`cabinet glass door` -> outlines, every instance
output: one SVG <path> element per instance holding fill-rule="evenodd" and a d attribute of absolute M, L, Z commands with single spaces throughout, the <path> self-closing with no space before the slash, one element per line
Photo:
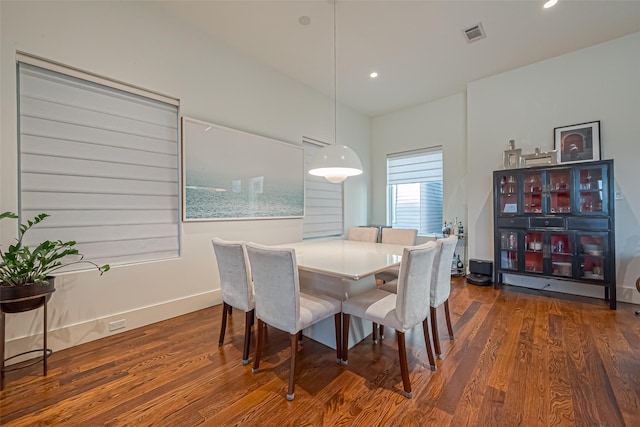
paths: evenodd
<path fill-rule="evenodd" d="M 580 277 L 585 279 L 594 280 L 604 280 L 607 273 L 605 270 L 606 263 L 604 254 L 608 253 L 607 242 L 607 237 L 606 233 L 590 233 L 582 232 L 578 234 L 577 240 L 580 263 Z"/>
<path fill-rule="evenodd" d="M 572 186 L 571 182 L 570 169 L 561 169 L 557 170 L 549 171 L 549 213 L 571 213 L 571 194 Z"/>
<path fill-rule="evenodd" d="M 606 191 L 605 187 L 607 184 L 602 180 L 606 180 L 606 176 L 603 165 L 579 168 L 578 172 L 579 199 L 577 205 L 578 212 L 582 214 L 592 214 L 599 215 L 606 212 L 606 203 L 607 195 L 603 193 Z"/>
<path fill-rule="evenodd" d="M 573 276 L 572 254 L 574 253 L 572 240 L 570 234 L 565 232 L 551 232 L 550 235 L 551 267 L 552 269 L 551 274 L 556 276 L 571 277 Z"/>
<path fill-rule="evenodd" d="M 535 273 L 543 273 L 544 267 L 543 238 L 543 233 L 539 232 L 527 232 L 525 236 L 525 246 L 524 250 L 525 254 L 525 271 Z"/>
<path fill-rule="evenodd" d="M 500 267 L 503 269 L 512 270 L 518 270 L 519 266 L 518 250 L 519 240 L 517 231 L 505 230 L 500 230 L 500 242 L 501 263 Z"/>
<path fill-rule="evenodd" d="M 518 175 L 514 172 L 505 171 L 501 178 L 498 190 L 499 192 L 499 207 L 500 213 L 517 213 L 521 211 L 518 208 Z"/>
<path fill-rule="evenodd" d="M 541 213 L 543 208 L 543 181 L 542 172 L 538 171 L 530 171 L 523 174 L 523 184 L 524 206 L 524 213 Z"/>

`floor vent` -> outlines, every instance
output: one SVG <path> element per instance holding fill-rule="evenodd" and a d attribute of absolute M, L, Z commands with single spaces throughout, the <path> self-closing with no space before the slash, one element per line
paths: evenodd
<path fill-rule="evenodd" d="M 468 42 L 473 42 L 481 39 L 486 37 L 484 30 L 481 23 L 478 24 L 463 30 L 464 35 Z"/>

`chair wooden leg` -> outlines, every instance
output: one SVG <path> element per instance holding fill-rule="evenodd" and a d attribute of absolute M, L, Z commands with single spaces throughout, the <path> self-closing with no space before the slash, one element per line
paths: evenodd
<path fill-rule="evenodd" d="M 398 345 L 398 352 L 403 383 L 404 390 L 406 398 L 412 398 L 411 386 L 409 376 L 409 372 L 407 360 L 405 341 L 405 334 L 396 330 L 397 341 Z"/>
<path fill-rule="evenodd" d="M 384 339 L 384 325 L 380 325 L 379 328 L 379 339 L 382 340 Z"/>
<path fill-rule="evenodd" d="M 435 353 L 437 357 L 440 357 L 441 351 L 438 332 L 437 319 L 436 308 L 431 306 L 430 310 L 431 324 L 434 346 Z"/>
<path fill-rule="evenodd" d="M 341 350 L 342 346 L 341 337 L 341 313 L 337 313 L 334 317 L 335 333 L 336 344 L 337 358 L 338 363 L 340 363 L 341 359 L 342 352 Z"/>
<path fill-rule="evenodd" d="M 297 339 L 299 344 L 302 344 L 303 342 L 303 332 L 301 331 L 300 330 L 297 334 Z"/>
<path fill-rule="evenodd" d="M 262 349 L 263 342 L 264 326 L 265 326 L 264 322 L 258 319 L 257 328 L 258 332 L 257 336 L 256 351 L 254 357 L 254 362 L 252 372 L 256 374 L 259 370 L 259 366 Z"/>
<path fill-rule="evenodd" d="M 290 362 L 290 369 L 289 378 L 288 391 L 286 399 L 290 401 L 294 399 L 295 375 L 295 370 L 296 360 L 298 341 L 298 334 L 296 333 L 294 334 L 290 334 L 291 357 Z"/>
<path fill-rule="evenodd" d="M 372 325 L 372 340 L 373 344 L 377 344 L 378 342 L 377 334 L 378 332 L 378 324 L 374 322 Z"/>
<path fill-rule="evenodd" d="M 227 303 L 223 302 L 222 316 L 220 333 L 219 338 L 219 347 L 222 347 L 224 342 L 224 338 L 226 329 L 226 324 L 228 311 L 230 307 Z"/>
<path fill-rule="evenodd" d="M 245 319 L 245 328 L 244 345 L 242 363 L 243 365 L 247 365 L 249 362 L 249 357 L 251 341 L 251 329 L 253 322 L 254 310 L 249 310 L 251 311 L 246 312 Z"/>
<path fill-rule="evenodd" d="M 349 314 L 343 314 L 342 319 L 342 325 L 343 329 L 342 336 L 342 347 L 341 351 L 342 363 L 344 365 L 348 365 L 348 351 L 350 316 Z"/>
<path fill-rule="evenodd" d="M 450 338 L 450 340 L 454 340 L 454 335 L 451 322 L 450 315 L 450 311 L 449 309 L 448 298 L 444 303 L 445 314 L 446 320 L 447 325 Z"/>
<path fill-rule="evenodd" d="M 435 360 L 433 351 L 431 343 L 431 338 L 429 332 L 428 318 L 423 319 L 423 331 L 426 347 L 429 363 L 429 367 L 432 371 L 436 370 Z"/>

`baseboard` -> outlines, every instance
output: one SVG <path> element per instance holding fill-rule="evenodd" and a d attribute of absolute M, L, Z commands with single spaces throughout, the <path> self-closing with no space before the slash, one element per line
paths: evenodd
<path fill-rule="evenodd" d="M 47 335 L 48 347 L 54 351 L 58 351 L 109 336 L 209 307 L 222 303 L 220 289 L 187 297 L 112 315 L 77 324 L 67 326 L 54 330 L 50 330 Z M 6 357 L 42 347 L 43 333 L 29 336 L 16 338 L 5 343 L 5 353 Z M 109 331 L 109 323 L 125 319 L 125 328 Z M 17 358 L 10 363 L 17 363 L 23 359 Z"/>
<path fill-rule="evenodd" d="M 520 286 L 535 289 L 543 289 L 550 291 L 590 297 L 604 299 L 604 287 L 596 285 L 591 285 L 575 282 L 525 276 L 504 274 L 503 279 L 504 283 L 516 286 Z M 635 304 L 640 304 L 640 294 L 635 287 L 616 286 L 617 301 Z"/>

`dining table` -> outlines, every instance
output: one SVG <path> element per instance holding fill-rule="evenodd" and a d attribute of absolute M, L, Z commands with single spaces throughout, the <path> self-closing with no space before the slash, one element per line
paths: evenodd
<path fill-rule="evenodd" d="M 400 264 L 405 246 L 398 245 L 335 239 L 317 239 L 278 245 L 278 247 L 295 248 L 301 292 L 331 296 L 342 301 L 350 297 L 358 295 L 376 287 L 375 274 Z M 334 321 L 330 317 L 304 330 L 303 335 L 330 347 L 336 349 Z M 361 341 L 372 332 L 372 324 L 352 316 L 350 321 L 349 348 Z"/>

